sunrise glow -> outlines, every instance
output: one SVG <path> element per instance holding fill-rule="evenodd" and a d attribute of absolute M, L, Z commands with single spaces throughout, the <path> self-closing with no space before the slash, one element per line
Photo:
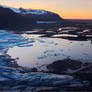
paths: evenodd
<path fill-rule="evenodd" d="M 60 16 L 64 18 L 79 19 L 92 19 L 92 0 L 0 0 L 0 4 L 3 5 L 12 6 L 10 7 L 15 7 L 20 8 L 18 7 L 28 8 L 39 9 L 43 9 L 47 10 L 52 11 L 59 14 Z"/>

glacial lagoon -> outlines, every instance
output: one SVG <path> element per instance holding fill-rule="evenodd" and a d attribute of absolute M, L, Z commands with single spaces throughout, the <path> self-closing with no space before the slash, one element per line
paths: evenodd
<path fill-rule="evenodd" d="M 3 29 L 0 33 L 0 39 L 1 37 L 0 44 L 0 48 L 2 53 L 6 53 L 12 57 L 12 58 L 17 59 L 17 62 L 19 66 L 25 67 L 32 68 L 34 67 L 39 68 L 39 67 L 43 69 L 44 68 L 40 67 L 48 64 L 52 64 L 51 63 L 57 60 L 61 60 L 66 58 L 70 58 L 72 59 L 81 61 L 86 62 L 92 62 L 92 45 L 90 40 L 84 41 L 75 41 L 64 39 L 58 38 L 54 38 L 40 37 L 40 35 L 32 34 L 28 34 L 24 33 L 20 35 L 21 34 L 16 34 L 12 32 L 8 32 L 4 30 Z"/>

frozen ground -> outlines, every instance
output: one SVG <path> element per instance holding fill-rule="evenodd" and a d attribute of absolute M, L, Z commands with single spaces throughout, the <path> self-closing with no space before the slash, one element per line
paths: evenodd
<path fill-rule="evenodd" d="M 74 41 L 56 38 L 47 38 L 45 37 L 43 38 L 38 35 L 26 34 L 25 33 L 21 35 L 11 32 L 4 30 L 0 30 L 0 91 L 4 92 L 6 91 L 11 92 L 9 91 L 16 92 L 21 91 L 26 92 L 30 90 L 31 90 L 34 92 L 39 92 L 39 90 L 58 90 L 66 90 L 71 87 L 83 87 L 85 83 L 85 85 L 89 85 L 90 84 L 86 81 L 85 80 L 83 85 L 80 81 L 74 78 L 70 75 L 60 75 L 56 74 L 39 72 L 40 71 L 46 71 L 53 69 L 53 65 L 54 61 L 61 60 L 61 61 L 66 58 L 77 60 L 83 62 L 81 63 L 91 62 L 92 60 L 92 45 L 90 40 L 86 41 Z M 31 69 L 32 68 L 37 68 L 37 70 L 36 72 L 32 72 Z M 30 70 L 28 72 L 24 69 L 27 68 Z M 68 69 L 69 73 L 70 72 L 72 71 Z M 50 65 L 50 68 L 49 67 Z"/>
<path fill-rule="evenodd" d="M 19 67 L 16 62 L 16 60 L 12 59 L 7 53 L 8 49 L 13 47 L 14 46 L 23 47 L 28 46 L 28 47 L 32 45 L 33 42 L 35 42 L 34 40 L 30 40 L 23 38 L 20 36 L 16 34 L 9 32 L 8 32 L 4 30 L 0 30 L 0 53 L 1 51 L 0 56 L 0 91 L 4 92 L 8 91 L 7 92 L 13 91 L 11 92 L 16 92 L 16 91 L 18 92 L 22 90 L 26 90 L 24 91 L 26 92 L 27 88 L 31 89 L 30 90 L 30 91 L 34 89 L 36 86 L 36 88 L 39 87 L 43 86 L 48 87 L 49 85 L 49 87 L 51 86 L 52 87 L 60 85 L 60 86 L 67 85 L 67 84 L 72 82 L 70 81 L 74 79 L 73 78 L 72 76 L 64 75 L 59 75 L 44 73 L 38 73 L 40 72 L 32 73 L 27 73 L 22 69 L 24 68 Z"/>

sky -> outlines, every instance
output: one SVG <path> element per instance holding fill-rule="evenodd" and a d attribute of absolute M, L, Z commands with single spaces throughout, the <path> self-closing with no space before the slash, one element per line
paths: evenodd
<path fill-rule="evenodd" d="M 69 19 L 92 19 L 92 0 L 0 0 L 0 4 L 3 5 L 5 5 L 18 8 L 20 7 L 27 8 L 39 9 L 43 9 L 51 11 L 59 14 L 62 18 Z"/>

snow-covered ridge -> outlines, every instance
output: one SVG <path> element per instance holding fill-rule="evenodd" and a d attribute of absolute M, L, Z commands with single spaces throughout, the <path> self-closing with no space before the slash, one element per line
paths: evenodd
<path fill-rule="evenodd" d="M 19 8 L 15 8 L 6 6 L 0 5 L 0 7 L 7 8 L 8 8 L 15 12 L 15 13 L 28 14 L 30 14 L 41 15 L 44 14 L 55 14 L 55 13 L 48 11 L 40 9 L 29 9 Z"/>
<path fill-rule="evenodd" d="M 8 8 L 17 13 L 20 13 L 19 9 L 17 8 L 10 7 L 2 5 L 0 5 L 0 7 L 4 8 Z"/>

